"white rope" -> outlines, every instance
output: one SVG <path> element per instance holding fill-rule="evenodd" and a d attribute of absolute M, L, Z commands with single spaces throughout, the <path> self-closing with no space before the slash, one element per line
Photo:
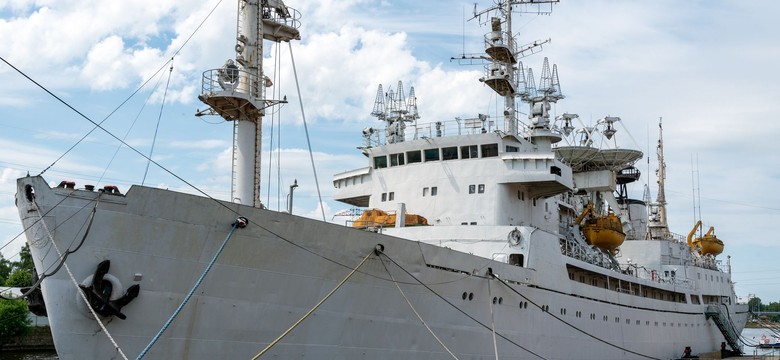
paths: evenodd
<path fill-rule="evenodd" d="M 495 324 L 494 319 L 493 302 L 491 298 L 490 298 L 492 295 L 490 287 L 490 278 L 488 281 L 488 289 L 489 301 L 491 320 L 491 326 L 492 332 L 493 342 L 495 357 L 496 360 L 499 360 L 499 358 L 496 339 Z"/>
<path fill-rule="evenodd" d="M 79 284 L 72 273 L 67 263 L 63 263 L 64 267 L 76 289 L 76 290 L 84 301 L 86 305 L 103 331 L 109 339 L 115 348 L 124 360 L 129 360 L 104 325 L 95 311 L 90 304 L 84 293 L 79 286 Z M 61 258 L 63 255 L 59 249 L 46 223 L 40 213 L 38 204 L 33 200 L 36 212 L 55 250 L 58 254 Z"/>
<path fill-rule="evenodd" d="M 386 271 L 404 299 L 414 313 L 420 321 L 425 327 L 428 331 L 436 340 L 454 359 L 459 360 L 448 348 L 432 330 L 429 326 L 424 320 L 411 303 L 390 272 L 385 265 L 383 260 L 380 259 Z"/>

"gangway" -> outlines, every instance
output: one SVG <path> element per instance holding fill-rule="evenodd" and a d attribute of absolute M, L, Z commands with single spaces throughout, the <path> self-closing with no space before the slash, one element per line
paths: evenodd
<path fill-rule="evenodd" d="M 725 315 L 719 305 L 708 305 L 705 311 L 705 315 L 707 319 L 712 319 L 722 334 L 729 345 L 737 354 L 743 354 L 742 348 L 739 342 L 739 336 L 730 320 Z"/>

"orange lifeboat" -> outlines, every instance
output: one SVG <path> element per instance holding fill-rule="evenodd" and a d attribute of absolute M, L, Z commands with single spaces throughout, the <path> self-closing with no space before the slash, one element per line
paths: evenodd
<path fill-rule="evenodd" d="M 605 216 L 595 216 L 594 209 L 592 203 L 589 203 L 581 215 L 577 218 L 576 223 L 578 224 L 582 222 L 586 215 L 591 214 L 591 217 L 586 220 L 581 229 L 588 243 L 601 249 L 614 253 L 616 252 L 618 247 L 621 246 L 625 239 L 625 233 L 623 232 L 622 225 L 620 218 L 611 212 Z"/>
<path fill-rule="evenodd" d="M 352 227 L 358 228 L 375 227 L 395 227 L 397 217 L 395 213 L 388 213 L 379 209 L 369 209 L 363 211 L 361 216 L 353 222 Z M 405 214 L 405 226 L 411 226 L 428 225 L 426 217 L 414 214 Z"/>
<path fill-rule="evenodd" d="M 701 237 L 693 238 L 693 236 L 696 231 L 703 223 L 699 220 L 689 234 L 687 239 L 690 247 L 697 250 L 702 255 L 711 255 L 716 256 L 722 253 L 724 249 L 724 243 L 714 235 L 714 227 L 710 227 L 706 234 Z"/>

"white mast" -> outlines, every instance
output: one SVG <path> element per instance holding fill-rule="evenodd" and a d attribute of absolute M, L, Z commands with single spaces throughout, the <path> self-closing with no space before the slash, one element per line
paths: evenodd
<path fill-rule="evenodd" d="M 557 70 L 554 65 L 551 72 L 546 58 L 542 73 L 541 88 L 537 90 L 533 84 L 533 76 L 530 71 L 526 80 L 522 63 L 516 61 L 520 58 L 537 51 L 542 45 L 550 40 L 538 41 L 518 48 L 512 29 L 512 20 L 513 6 L 539 6 L 543 4 L 557 3 L 559 0 L 498 0 L 495 6 L 479 13 L 475 13 L 475 17 L 495 11 L 496 16 L 490 18 L 491 32 L 485 35 L 485 50 L 489 57 L 478 57 L 488 62 L 485 66 L 485 75 L 479 79 L 504 98 L 504 130 L 509 134 L 518 135 L 516 101 L 517 96 L 530 104 L 529 119 L 531 123 L 527 137 L 542 147 L 546 147 L 561 140 L 560 136 L 550 131 L 549 111 L 550 105 L 563 97 L 560 91 Z M 543 13 L 540 9 L 535 13 Z"/>
<path fill-rule="evenodd" d="M 203 75 L 202 93 L 198 98 L 211 107 L 207 110 L 196 115 L 215 114 L 222 116 L 225 120 L 234 122 L 233 167 L 233 178 L 236 186 L 231 192 L 232 200 L 245 205 L 261 207 L 260 196 L 260 172 L 262 128 L 262 119 L 265 108 L 287 101 L 266 99 L 266 88 L 272 86 L 270 79 L 263 74 L 263 39 L 279 43 L 301 38 L 298 31 L 300 14 L 296 10 L 289 8 L 280 0 L 239 0 L 236 43 L 236 60 L 228 59 L 221 69 L 207 70 Z"/>

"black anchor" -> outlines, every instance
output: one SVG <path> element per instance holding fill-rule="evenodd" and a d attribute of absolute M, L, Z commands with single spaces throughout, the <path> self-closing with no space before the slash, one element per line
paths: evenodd
<path fill-rule="evenodd" d="M 126 319 L 126 315 L 121 312 L 121 308 L 129 303 L 138 296 L 140 289 L 140 285 L 136 284 L 129 287 L 123 296 L 115 300 L 110 300 L 110 296 L 113 290 L 113 285 L 109 280 L 103 279 L 110 267 L 110 260 L 103 260 L 97 267 L 90 286 L 80 285 L 79 286 L 85 294 L 90 305 L 94 311 L 102 316 L 116 316 L 122 320 Z"/>

